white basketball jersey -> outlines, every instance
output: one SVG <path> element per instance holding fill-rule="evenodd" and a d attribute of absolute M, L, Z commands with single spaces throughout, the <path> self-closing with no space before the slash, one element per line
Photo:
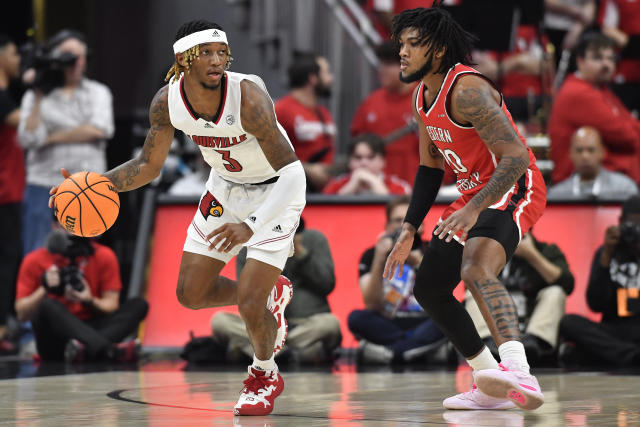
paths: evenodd
<path fill-rule="evenodd" d="M 168 102 L 170 119 L 173 126 L 182 131 L 194 142 L 198 145 L 205 160 L 217 174 L 229 181 L 237 183 L 258 183 L 274 177 L 276 173 L 267 160 L 255 136 L 245 131 L 241 123 L 241 81 L 246 79 L 255 83 L 268 94 L 266 87 L 261 78 L 257 76 L 231 72 L 226 71 L 222 84 L 221 106 L 215 121 L 208 121 L 197 116 L 190 106 L 184 92 L 183 82 L 184 76 L 169 83 Z M 277 123 L 278 128 L 293 149 L 292 145 L 284 129 Z"/>

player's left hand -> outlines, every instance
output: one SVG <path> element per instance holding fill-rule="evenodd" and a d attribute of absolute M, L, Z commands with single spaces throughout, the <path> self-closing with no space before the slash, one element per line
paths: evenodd
<path fill-rule="evenodd" d="M 207 239 L 210 243 L 209 250 L 215 249 L 220 252 L 229 252 L 237 245 L 247 242 L 252 236 L 253 232 L 246 223 L 227 223 L 212 231 L 207 237 Z"/>
<path fill-rule="evenodd" d="M 454 212 L 445 220 L 438 224 L 438 225 L 434 232 L 434 235 L 441 239 L 446 238 L 445 242 L 450 242 L 457 233 L 462 229 L 461 240 L 465 241 L 469 230 L 475 225 L 480 212 L 467 204 L 462 208 Z"/>

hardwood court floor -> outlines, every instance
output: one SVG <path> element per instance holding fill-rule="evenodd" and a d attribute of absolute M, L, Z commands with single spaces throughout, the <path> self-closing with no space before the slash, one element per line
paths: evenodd
<path fill-rule="evenodd" d="M 339 366 L 331 371 L 284 372 L 285 390 L 277 400 L 272 415 L 265 417 L 233 417 L 232 409 L 246 374 L 237 367 L 220 372 L 186 370 L 175 364 L 152 363 L 132 371 L 115 371 L 19 378 L 0 380 L 0 424 L 27 426 L 184 426 L 211 425 L 260 426 L 406 426 L 429 425 L 488 426 L 640 426 L 640 375 L 592 373 L 566 373 L 559 370 L 537 372 L 547 402 L 536 411 L 446 411 L 440 406 L 443 398 L 469 386 L 471 379 L 470 370 L 405 372 L 378 371 L 372 372 L 356 372 L 353 366 Z"/>

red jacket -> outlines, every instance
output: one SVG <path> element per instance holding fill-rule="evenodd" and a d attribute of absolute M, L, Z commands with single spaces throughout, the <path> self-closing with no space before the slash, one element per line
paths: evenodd
<path fill-rule="evenodd" d="M 551 157 L 554 163 L 552 178 L 553 182 L 557 183 L 569 177 L 573 171 L 573 165 L 569 157 L 570 139 L 575 130 L 583 126 L 591 126 L 599 131 L 607 151 L 603 164 L 607 169 L 625 173 L 640 184 L 640 124 L 613 93 L 605 87 L 597 87 L 571 74 L 564 82 L 553 103 L 548 128 L 551 141 Z"/>
<path fill-rule="evenodd" d="M 414 121 L 412 109 L 412 91 L 402 94 L 392 93 L 385 89 L 378 89 L 370 94 L 359 106 L 351 122 L 350 132 L 353 137 L 364 133 L 376 134 L 385 137 L 397 130 L 404 128 Z M 388 145 L 385 150 L 386 172 L 395 175 L 409 182 L 413 182 L 419 163 L 419 141 L 417 131 L 412 131 Z"/>
<path fill-rule="evenodd" d="M 412 189 L 410 184 L 404 180 L 394 175 L 385 175 L 383 181 L 389 192 L 389 194 L 396 195 L 406 195 L 411 194 Z M 345 186 L 349 181 L 351 177 L 350 173 L 336 177 L 329 181 L 322 191 L 325 194 L 338 194 L 341 188 Z"/>

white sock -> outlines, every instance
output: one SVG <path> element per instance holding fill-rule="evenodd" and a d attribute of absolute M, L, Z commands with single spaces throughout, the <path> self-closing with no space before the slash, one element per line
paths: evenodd
<path fill-rule="evenodd" d="M 522 343 L 518 341 L 509 341 L 500 345 L 498 349 L 501 361 L 510 360 L 516 361 L 519 365 L 520 369 L 521 370 L 529 374 L 530 368 L 526 356 L 524 347 Z"/>
<path fill-rule="evenodd" d="M 493 356 L 488 348 L 484 346 L 482 351 L 478 355 L 471 359 L 467 359 L 467 361 L 474 371 L 486 369 L 498 369 L 498 363 Z"/>
<path fill-rule="evenodd" d="M 253 368 L 264 371 L 272 371 L 277 369 L 277 366 L 274 359 L 274 355 L 272 355 L 270 359 L 266 360 L 262 360 L 258 359 L 256 355 L 254 354 L 252 366 Z"/>

